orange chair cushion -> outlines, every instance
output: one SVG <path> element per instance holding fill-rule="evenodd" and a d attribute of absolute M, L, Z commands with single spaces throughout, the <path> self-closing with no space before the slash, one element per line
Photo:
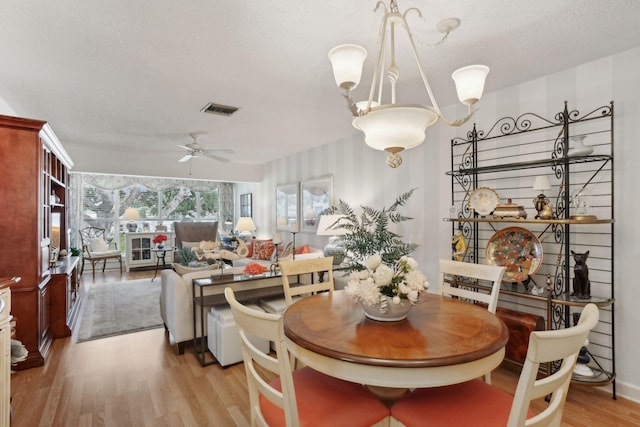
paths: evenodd
<path fill-rule="evenodd" d="M 318 372 L 310 368 L 306 367 L 294 371 L 293 376 L 300 426 L 319 426 L 346 427 L 369 426 L 376 423 L 389 415 L 389 409 L 367 390 L 364 386 L 335 378 Z M 260 395 L 260 407 L 265 419 L 270 426 L 285 426 L 284 411 Z M 281 390 L 280 380 L 276 379 L 270 384 L 276 389 Z"/>
<path fill-rule="evenodd" d="M 487 427 L 506 426 L 511 408 L 513 396 L 494 386 L 489 385 L 478 379 L 463 383 L 441 387 L 417 389 L 394 404 L 391 409 L 391 415 L 408 427 L 422 426 L 426 425 L 433 426 L 462 426 Z M 529 411 L 529 418 L 535 415 L 533 412 Z"/>

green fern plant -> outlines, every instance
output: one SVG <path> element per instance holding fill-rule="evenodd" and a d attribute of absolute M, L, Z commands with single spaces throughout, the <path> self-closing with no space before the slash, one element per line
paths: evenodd
<path fill-rule="evenodd" d="M 344 218 L 340 220 L 339 227 L 347 230 L 346 235 L 342 236 L 348 259 L 346 268 L 348 272 L 366 269 L 363 264 L 370 255 L 379 254 L 385 264 L 392 265 L 402 257 L 413 252 L 419 245 L 411 243 L 405 243 L 400 235 L 389 230 L 389 225 L 408 221 L 414 219 L 400 213 L 398 209 L 404 206 L 416 189 L 412 189 L 397 197 L 393 204 L 387 208 L 377 209 L 367 206 L 360 206 L 362 212 L 358 214 L 350 207 L 348 203 L 340 199 L 338 206 L 332 206 L 327 210 L 327 214 L 338 214 Z M 338 224 L 332 225 L 337 228 Z"/>
<path fill-rule="evenodd" d="M 196 255 L 191 249 L 190 247 L 185 247 L 181 248 L 176 252 L 179 263 L 184 266 L 188 266 L 190 262 L 195 261 L 197 260 Z"/>

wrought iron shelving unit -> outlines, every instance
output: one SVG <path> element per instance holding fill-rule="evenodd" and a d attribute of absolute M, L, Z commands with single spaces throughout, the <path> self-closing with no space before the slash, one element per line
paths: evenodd
<path fill-rule="evenodd" d="M 521 226 L 536 235 L 542 244 L 544 254 L 540 268 L 524 282 L 504 283 L 501 290 L 500 305 L 541 315 L 546 318 L 548 330 L 572 326 L 583 306 L 592 301 L 601 308 L 601 320 L 589 337 L 588 351 L 593 377 L 574 375 L 574 382 L 592 385 L 612 384 L 612 393 L 615 400 L 614 247 L 614 106 L 613 102 L 582 115 L 576 110 L 568 110 L 566 101 L 563 110 L 550 119 L 531 113 L 501 118 L 486 133 L 474 125 L 465 138 L 454 138 L 451 142 L 451 185 L 452 207 L 459 212 L 455 217 L 444 219 L 452 223 L 452 231 L 460 229 L 467 242 L 466 262 L 486 263 L 485 247 L 492 235 L 506 226 Z M 478 187 L 490 187 L 498 193 L 502 204 L 508 200 L 527 209 L 527 219 L 481 217 L 469 207 L 469 194 Z M 571 251 L 587 252 L 591 292 L 591 299 L 579 299 L 572 295 L 573 260 Z M 536 175 L 546 175 L 553 183 L 550 197 L 554 213 L 552 220 L 532 219 L 536 213 L 532 201 L 539 192 L 532 189 Z M 585 143 L 595 148 L 589 156 L 567 157 L 571 137 L 586 134 Z M 571 218 L 587 204 L 588 215 L 595 215 L 597 219 L 589 222 Z"/>

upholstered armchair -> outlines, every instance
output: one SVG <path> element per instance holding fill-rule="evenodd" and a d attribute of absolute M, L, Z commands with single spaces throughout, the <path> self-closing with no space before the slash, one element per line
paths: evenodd
<path fill-rule="evenodd" d="M 174 226 L 176 246 L 179 249 L 183 247 L 183 242 L 187 242 L 192 243 L 204 241 L 214 241 L 217 239 L 218 223 L 217 221 L 213 222 L 175 222 Z"/>

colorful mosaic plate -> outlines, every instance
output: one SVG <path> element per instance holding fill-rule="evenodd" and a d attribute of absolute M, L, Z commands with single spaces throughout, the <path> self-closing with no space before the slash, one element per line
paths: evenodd
<path fill-rule="evenodd" d="M 529 276 L 534 275 L 542 264 L 543 254 L 542 246 L 538 238 L 527 229 L 519 227 L 509 227 L 498 231 L 489 239 L 486 250 L 486 262 L 489 264 L 506 267 L 506 271 L 502 280 L 509 282 L 519 282 L 527 280 Z"/>

